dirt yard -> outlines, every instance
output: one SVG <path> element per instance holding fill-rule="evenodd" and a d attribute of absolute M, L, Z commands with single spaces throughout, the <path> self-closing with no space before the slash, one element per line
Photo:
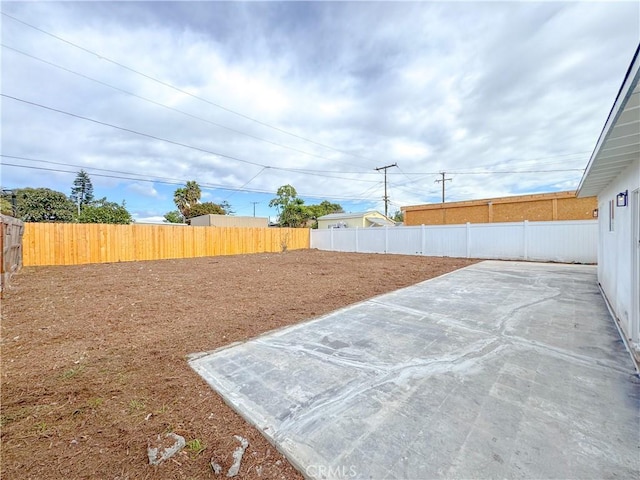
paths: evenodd
<path fill-rule="evenodd" d="M 1 479 L 194 479 L 223 478 L 232 463 L 232 451 L 239 445 L 233 435 L 241 435 L 250 441 L 240 469 L 239 478 L 284 479 L 303 478 L 268 442 L 229 407 L 186 363 L 187 354 L 211 350 L 323 314 L 335 309 L 472 264 L 471 260 L 390 255 L 346 254 L 308 250 L 282 253 L 63 267 L 26 268 L 13 279 L 2 300 L 1 347 Z M 157 467 L 148 465 L 147 444 L 165 432 L 174 432 L 186 438 L 187 448 Z M 219 478 L 215 476 L 209 464 L 212 458 L 224 468 Z"/>

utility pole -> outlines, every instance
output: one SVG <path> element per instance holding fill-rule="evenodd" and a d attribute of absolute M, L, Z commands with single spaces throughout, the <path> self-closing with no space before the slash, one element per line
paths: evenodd
<path fill-rule="evenodd" d="M 397 167 L 397 163 L 396 163 L 382 167 L 375 168 L 376 171 L 384 170 L 384 195 L 383 199 L 385 203 L 385 216 L 388 216 L 388 205 L 387 184 L 387 170 L 388 168 Z"/>
<path fill-rule="evenodd" d="M 255 209 L 256 209 L 255 205 L 261 203 L 259 202 L 251 202 L 249 203 L 253 204 L 253 217 L 257 216 L 256 215 Z"/>
<path fill-rule="evenodd" d="M 445 178 L 446 173 L 441 171 L 440 175 L 442 175 L 442 179 L 439 179 L 435 180 L 435 183 L 439 183 L 442 182 L 442 203 L 445 203 L 445 182 L 448 181 L 452 181 L 452 179 L 450 178 Z"/>

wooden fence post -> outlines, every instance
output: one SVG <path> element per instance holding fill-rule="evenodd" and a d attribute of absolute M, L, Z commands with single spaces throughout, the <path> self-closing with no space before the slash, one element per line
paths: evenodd
<path fill-rule="evenodd" d="M 22 244 L 22 239 L 24 230 L 24 226 L 23 222 L 15 218 L 0 214 L 2 226 L 0 245 L 1 256 L 0 261 L 0 294 L 3 292 L 9 282 L 12 275 L 22 268 L 23 261 Z"/>

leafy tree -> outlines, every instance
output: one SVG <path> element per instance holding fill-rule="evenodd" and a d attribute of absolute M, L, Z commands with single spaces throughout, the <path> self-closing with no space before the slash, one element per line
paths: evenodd
<path fill-rule="evenodd" d="M 185 220 L 179 210 L 175 210 L 173 211 L 167 212 L 164 216 L 166 222 L 171 223 L 184 223 Z"/>
<path fill-rule="evenodd" d="M 93 201 L 93 186 L 90 178 L 87 172 L 82 169 L 77 175 L 73 183 L 70 198 L 73 203 L 82 207 L 83 207 Z"/>
<path fill-rule="evenodd" d="M 285 185 L 278 188 L 276 193 L 277 197 L 268 202 L 270 207 L 277 207 L 279 214 L 279 225 L 282 227 L 298 227 L 309 218 L 307 213 L 304 208 L 304 200 L 297 197 L 297 192 L 293 186 L 289 185 Z"/>
<path fill-rule="evenodd" d="M 217 214 L 222 215 L 226 214 L 225 210 L 219 205 L 212 202 L 206 202 L 193 205 L 190 209 L 187 218 L 189 219 L 197 216 L 211 214 Z"/>
<path fill-rule="evenodd" d="M 277 197 L 273 199 L 269 202 L 269 207 L 276 207 L 279 211 L 284 209 L 292 203 L 297 197 L 297 192 L 295 188 L 288 184 L 279 187 L 276 193 Z"/>
<path fill-rule="evenodd" d="M 109 202 L 105 197 L 85 206 L 76 220 L 80 223 L 94 223 L 117 224 L 131 224 L 132 218 L 126 207 L 124 202 L 120 205 L 114 202 Z"/>
<path fill-rule="evenodd" d="M 324 200 L 319 204 L 309 205 L 305 207 L 307 214 L 308 219 L 312 219 L 311 228 L 318 228 L 317 218 L 328 214 L 335 213 L 341 213 L 344 211 L 341 205 Z"/>
<path fill-rule="evenodd" d="M 277 197 L 270 201 L 269 206 L 277 208 L 279 213 L 279 225 L 285 227 L 298 227 L 307 226 L 311 223 L 311 228 L 317 228 L 317 218 L 321 216 L 333 213 L 343 212 L 341 205 L 324 200 L 320 204 L 308 205 L 304 205 L 304 201 L 297 196 L 297 192 L 293 186 L 289 185 L 284 185 L 279 188 L 276 193 Z"/>
<path fill-rule="evenodd" d="M 0 199 L 0 213 L 3 215 L 13 216 L 14 212 L 13 211 L 13 207 L 9 196 L 7 195 L 6 197 L 3 193 L 3 195 Z"/>
<path fill-rule="evenodd" d="M 404 222 L 404 215 L 402 211 L 398 210 L 396 210 L 396 211 L 392 217 L 391 218 L 393 221 L 399 223 Z"/>
<path fill-rule="evenodd" d="M 232 207 L 227 200 L 223 200 L 219 205 L 221 206 L 225 213 L 223 214 L 228 215 L 233 215 L 235 212 Z"/>
<path fill-rule="evenodd" d="M 71 222 L 75 214 L 75 206 L 71 200 L 63 193 L 46 188 L 25 188 L 15 190 L 17 201 L 17 217 L 28 222 Z"/>

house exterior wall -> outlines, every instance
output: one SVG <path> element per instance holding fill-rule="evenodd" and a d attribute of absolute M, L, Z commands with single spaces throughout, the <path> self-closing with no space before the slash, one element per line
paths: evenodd
<path fill-rule="evenodd" d="M 345 224 L 345 228 L 361 228 L 368 227 L 370 223 L 366 221 L 369 218 L 377 218 L 386 220 L 385 216 L 377 212 L 368 212 L 364 214 L 358 214 L 351 216 L 340 216 L 340 218 L 330 218 L 326 219 L 322 217 L 318 218 L 318 229 L 326 229 L 339 223 L 341 224 Z"/>
<path fill-rule="evenodd" d="M 568 220 L 586 220 L 593 219 L 593 212 L 597 207 L 597 197 L 576 198 L 574 191 L 564 192 L 508 197 L 449 203 L 411 206 L 403 208 L 405 225 L 431 225 L 504 222 Z"/>
<path fill-rule="evenodd" d="M 233 216 L 229 215 L 222 215 L 211 214 L 195 217 L 189 220 L 192 226 L 206 226 L 229 227 L 244 227 L 263 228 L 268 227 L 268 218 L 264 217 Z"/>
<path fill-rule="evenodd" d="M 640 334 L 638 305 L 639 301 L 638 256 L 638 220 L 632 217 L 640 215 L 640 208 L 631 204 L 638 201 L 633 191 L 640 189 L 640 160 L 636 160 L 598 195 L 599 222 L 598 269 L 598 280 L 626 337 L 636 349 L 640 349 Z M 624 207 L 615 207 L 617 194 L 628 190 L 628 205 Z M 613 225 L 610 227 L 610 204 L 613 200 Z"/>
<path fill-rule="evenodd" d="M 637 347 L 640 342 L 640 333 L 638 325 L 638 300 L 639 295 L 637 275 L 638 261 L 634 256 L 634 249 L 638 248 L 637 232 L 633 232 L 634 220 L 632 216 L 640 213 L 632 205 L 634 198 L 633 191 L 640 188 L 640 160 L 636 160 L 598 195 L 599 227 L 598 264 L 598 280 L 626 337 Z M 629 192 L 628 205 L 624 207 L 616 207 L 616 195 L 626 190 Z M 610 202 L 613 202 L 613 220 L 610 214 Z"/>
<path fill-rule="evenodd" d="M 349 228 L 364 227 L 364 216 L 353 216 L 353 217 L 334 219 L 318 219 L 318 229 L 326 229 L 330 227 L 339 223 L 341 224 L 345 224 L 345 228 Z"/>

